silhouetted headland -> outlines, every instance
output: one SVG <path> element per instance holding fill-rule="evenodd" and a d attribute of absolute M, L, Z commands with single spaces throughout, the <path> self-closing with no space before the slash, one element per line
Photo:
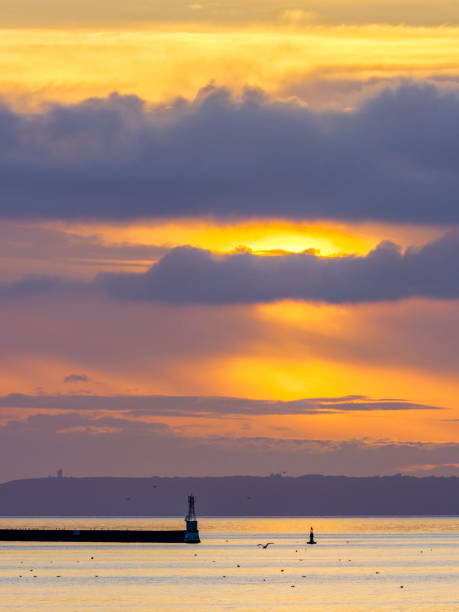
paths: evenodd
<path fill-rule="evenodd" d="M 459 515 L 459 477 L 430 477 L 392 476 L 359 478 L 353 477 L 311 475 L 296 477 L 273 475 L 269 477 L 247 477 L 243 476 L 225 477 L 173 478 L 71 478 L 41 478 L 10 481 L 0 485 L 0 516 L 183 516 L 183 500 L 191 489 L 199 500 L 200 515 L 215 516 L 330 516 Z"/>

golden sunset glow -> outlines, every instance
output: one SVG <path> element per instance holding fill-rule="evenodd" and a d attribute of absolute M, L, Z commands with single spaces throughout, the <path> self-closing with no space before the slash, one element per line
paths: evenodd
<path fill-rule="evenodd" d="M 210 29 L 177 24 L 134 30 L 95 30 L 71 29 L 1 30 L 0 35 L 0 78 L 3 84 L 3 96 L 20 107 L 35 105 L 54 100 L 72 102 L 95 96 L 105 96 L 114 91 L 124 94 L 135 94 L 152 103 L 161 103 L 181 96 L 191 99 L 210 82 L 240 91 L 246 86 L 257 87 L 277 96 L 296 96 L 319 106 L 327 106 L 328 88 L 321 94 L 313 84 L 316 80 L 335 82 L 337 90 L 350 81 L 399 78 L 454 77 L 458 74 L 459 52 L 457 44 L 459 29 L 452 27 L 419 27 L 378 25 L 285 27 L 280 24 L 276 28 L 222 27 Z"/>
<path fill-rule="evenodd" d="M 44 227 L 58 228 L 82 236 L 98 236 L 107 245 L 123 244 L 163 246 L 169 248 L 185 245 L 206 249 L 220 253 L 228 253 L 240 248 L 247 248 L 258 254 L 267 254 L 271 251 L 283 251 L 297 253 L 312 249 L 322 256 L 341 255 L 363 255 L 373 249 L 383 240 L 390 240 L 404 247 L 432 240 L 443 233 L 442 227 L 422 226 L 414 227 L 364 223 L 357 225 L 328 222 L 291 222 L 280 220 L 262 220 L 219 223 L 209 220 L 178 219 L 153 222 L 146 220 L 141 223 L 119 224 L 81 224 L 77 223 L 65 224 L 44 224 Z"/>
<path fill-rule="evenodd" d="M 359 472 L 359 444 L 391 458 L 391 469 L 425 474 L 424 465 L 447 471 L 459 464 L 458 426 L 459 260 L 458 166 L 459 68 L 459 8 L 451 1 L 407 0 L 222 0 L 218 2 L 91 0 L 7 0 L 0 21 L 0 303 L 2 315 L 0 362 L 0 446 L 13 435 L 10 465 L 22 465 L 23 448 L 36 436 L 43 448 L 58 446 L 45 466 L 60 462 L 61 435 L 75 436 L 73 449 L 84 447 L 84 436 L 107 436 L 114 475 L 134 442 L 200 449 L 189 453 L 196 473 L 206 472 L 210 451 L 217 462 L 239 457 L 239 442 L 269 457 L 276 444 L 294 467 L 303 441 L 318 445 L 306 453 L 332 474 L 341 468 L 334 441 L 349 445 L 349 474 Z M 377 452 L 365 470 L 381 471 Z M 393 447 L 406 442 L 402 461 Z M 429 444 L 447 444 L 435 456 Z M 322 463 L 322 453 L 330 453 L 330 464 Z M 410 443 L 420 445 L 413 459 Z"/>
<path fill-rule="evenodd" d="M 267 436 L 271 430 L 283 438 L 311 437 L 344 440 L 354 436 L 377 440 L 385 438 L 407 441 L 414 439 L 426 441 L 451 442 L 455 440 L 457 427 L 449 421 L 456 416 L 457 380 L 454 372 L 430 372 L 422 362 L 403 365 L 413 351 L 421 355 L 426 346 L 420 338 L 416 347 L 406 347 L 409 330 L 403 331 L 413 306 L 402 304 L 392 308 L 392 320 L 384 322 L 385 309 L 377 306 L 348 307 L 302 304 L 293 301 L 254 306 L 248 320 L 246 308 L 206 308 L 203 314 L 201 308 L 135 307 L 130 314 L 140 326 L 154 325 L 148 336 L 142 339 L 136 327 L 131 324 L 126 328 L 124 340 L 118 336 L 100 346 L 95 338 L 94 354 L 83 362 L 77 358 L 62 360 L 40 357 L 38 352 L 26 360 L 11 358 L 9 365 L 3 368 L 1 382 L 5 393 L 67 394 L 69 387 L 64 381 L 67 372 L 91 368 L 90 379 L 69 388 L 74 394 L 111 396 L 124 395 L 141 396 L 150 395 L 235 396 L 261 400 L 291 401 L 306 398 L 339 398 L 358 394 L 372 398 L 407 398 L 416 404 L 440 406 L 444 411 L 412 410 L 408 419 L 403 411 L 360 410 L 341 413 L 331 406 L 331 414 L 269 416 L 236 414 L 223 418 L 226 435 Z M 180 433 L 189 435 L 198 427 L 201 435 L 217 435 L 222 426 L 222 417 L 203 414 L 196 413 L 187 418 L 183 416 L 129 417 L 167 423 Z M 106 304 L 92 312 L 94 306 L 89 303 L 79 310 L 80 321 L 74 332 L 96 323 L 99 315 L 106 319 L 98 326 L 99 334 L 109 338 L 117 319 L 116 309 Z M 157 324 L 172 344 L 179 342 L 183 345 L 182 355 L 156 353 Z M 47 319 L 55 322 L 54 337 L 61 337 L 66 327 L 54 317 L 52 310 L 29 321 L 26 327 L 48 329 Z M 199 338 L 204 345 L 212 339 L 218 348 L 210 355 L 195 352 L 191 338 Z M 242 334 L 247 325 L 258 332 L 232 346 L 225 339 L 227 335 Z M 134 360 L 127 365 L 116 351 L 121 341 Z M 417 310 L 429 309 L 429 305 L 417 304 Z M 26 313 L 18 309 L 16 315 L 20 320 Z M 39 347 L 41 335 L 36 333 L 35 341 Z M 224 329 L 226 325 L 234 328 L 234 334 Z M 384 351 L 377 349 L 385 339 Z"/>

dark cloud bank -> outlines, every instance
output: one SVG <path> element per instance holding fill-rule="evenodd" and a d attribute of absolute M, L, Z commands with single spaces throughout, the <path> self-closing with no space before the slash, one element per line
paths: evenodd
<path fill-rule="evenodd" d="M 177 100 L 169 106 L 149 108 L 138 98 L 113 95 L 106 99 L 94 99 L 72 106 L 55 106 L 40 114 L 21 115 L 4 106 L 0 110 L 0 215 L 4 218 L 118 219 L 207 215 L 224 218 L 263 217 L 389 221 L 419 223 L 458 223 L 459 145 L 455 129 L 459 122 L 459 99 L 431 85 L 408 84 L 386 90 L 353 112 L 316 113 L 294 102 L 272 102 L 259 92 L 249 91 L 238 101 L 225 90 L 208 87 L 191 102 Z"/>
<path fill-rule="evenodd" d="M 219 256 L 205 250 L 189 247 L 179 247 L 171 250 L 145 273 L 99 274 L 92 282 L 82 283 L 44 276 L 27 277 L 14 283 L 0 285 L 0 298 L 15 299 L 61 294 L 79 295 L 96 294 L 118 300 L 153 301 L 180 304 L 192 303 L 211 304 L 241 304 L 289 299 L 335 303 L 377 302 L 416 297 L 443 299 L 459 299 L 459 277 L 457 263 L 459 259 L 459 233 L 452 231 L 441 238 L 420 248 L 409 248 L 404 252 L 393 243 L 384 242 L 366 256 L 347 256 L 321 257 L 312 252 L 263 256 L 244 251 Z"/>
<path fill-rule="evenodd" d="M 459 277 L 457 263 L 459 259 L 459 234 L 454 233 L 418 249 L 409 249 L 403 253 L 394 243 L 384 242 L 366 256 L 321 257 L 309 252 L 266 257 L 243 252 L 218 257 L 207 251 L 188 247 L 176 248 L 167 254 L 145 274 L 101 274 L 95 281 L 94 285 L 116 299 L 157 300 L 174 303 L 192 302 L 203 303 L 227 303 L 266 302 L 284 299 L 314 300 L 333 303 L 385 301 L 413 297 L 444 298 L 459 298 Z"/>

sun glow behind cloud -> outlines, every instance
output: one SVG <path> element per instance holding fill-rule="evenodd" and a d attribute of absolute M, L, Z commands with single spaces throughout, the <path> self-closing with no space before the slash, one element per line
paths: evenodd
<path fill-rule="evenodd" d="M 235 415 L 145 416 L 145 422 L 165 423 L 181 436 L 264 436 L 268 438 L 381 439 L 456 441 L 458 427 L 448 420 L 457 414 L 457 302 L 420 300 L 352 306 L 288 301 L 227 306 L 122 302 L 102 295 L 73 299 L 52 295 L 2 303 L 8 352 L 0 353 L 0 381 L 3 391 L 41 394 L 218 395 L 289 400 L 315 396 L 363 395 L 401 398 L 447 408 L 448 412 L 359 412 L 305 415 Z M 348 22 L 339 26 L 344 4 L 325 1 L 328 17 L 311 4 L 311 11 L 281 2 L 236 2 L 233 18 L 209 15 L 229 6 L 201 3 L 188 7 L 164 2 L 157 22 L 118 18 L 105 22 L 103 2 L 96 6 L 97 18 L 57 20 L 40 29 L 44 13 L 31 29 L 25 16 L 21 28 L 0 30 L 0 75 L 3 99 L 20 109 L 42 112 L 56 101 L 68 103 L 115 92 L 134 95 L 157 107 L 158 122 L 173 123 L 182 96 L 190 100 L 191 110 L 205 104 L 205 95 L 196 93 L 211 82 L 230 89 L 236 98 L 247 87 L 260 88 L 264 93 L 253 95 L 276 105 L 283 99 L 285 116 L 302 109 L 346 109 L 345 118 L 356 116 L 362 99 L 405 78 L 436 83 L 438 89 L 456 88 L 459 81 L 459 26 L 439 26 L 431 6 L 404 1 L 403 10 L 413 9 L 413 23 L 419 23 L 430 10 L 423 27 L 376 22 L 381 9 L 399 15 L 396 3 L 349 2 Z M 224 220 L 201 216 L 161 220 L 91 221 L 1 221 L 0 229 L 9 239 L 10 254 L 1 253 L 0 270 L 3 280 L 17 280 L 31 273 L 87 281 L 106 270 L 144 272 L 172 247 L 189 245 L 220 254 L 246 248 L 261 256 L 314 250 L 322 256 L 368 254 L 383 240 L 391 240 L 404 248 L 433 241 L 453 226 L 416 225 L 379 223 L 326 221 L 286 221 L 280 199 L 266 219 L 255 219 L 247 202 L 248 221 L 230 210 Z M 70 372 L 88 372 L 88 380 L 64 383 Z M 337 115 L 313 111 L 318 122 L 333 122 Z M 128 149 L 131 145 L 128 120 L 120 142 Z M 427 149 L 434 139 L 428 129 L 422 134 Z M 91 14 L 91 2 L 80 1 L 83 13 Z M 47 10 L 68 10 L 64 2 L 56 9 L 46 0 Z M 363 23 L 363 13 L 376 17 L 373 24 Z M 413 92 L 407 103 L 416 106 L 419 93 Z M 115 1 L 118 13 L 129 6 Z M 436 155 L 434 168 L 445 162 Z M 427 108 L 436 110 L 436 96 Z M 19 418 L 35 414 L 25 409 Z M 361 25 L 348 23 L 357 16 Z"/>
<path fill-rule="evenodd" d="M 240 248 L 247 248 L 259 254 L 267 254 L 280 251 L 298 253 L 311 249 L 316 250 L 322 257 L 340 254 L 365 254 L 376 247 L 382 240 L 390 240 L 404 247 L 427 242 L 442 235 L 444 228 L 431 226 L 414 226 L 391 224 L 352 224 L 325 222 L 271 220 L 267 219 L 250 221 L 218 222 L 210 219 L 184 218 L 185 219 L 132 222 L 125 224 L 116 224 L 44 222 L 40 226 L 63 230 L 79 236 L 97 236 L 102 243 L 108 245 L 150 245 L 170 248 L 187 245 L 210 250 L 219 253 L 228 253 Z"/>

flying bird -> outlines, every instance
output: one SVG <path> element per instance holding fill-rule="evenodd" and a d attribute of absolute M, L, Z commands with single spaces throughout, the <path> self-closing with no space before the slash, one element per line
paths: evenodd
<path fill-rule="evenodd" d="M 264 549 L 268 548 L 269 545 L 274 544 L 273 542 L 269 542 L 265 544 L 260 543 L 256 545 L 259 547 L 262 547 Z"/>

